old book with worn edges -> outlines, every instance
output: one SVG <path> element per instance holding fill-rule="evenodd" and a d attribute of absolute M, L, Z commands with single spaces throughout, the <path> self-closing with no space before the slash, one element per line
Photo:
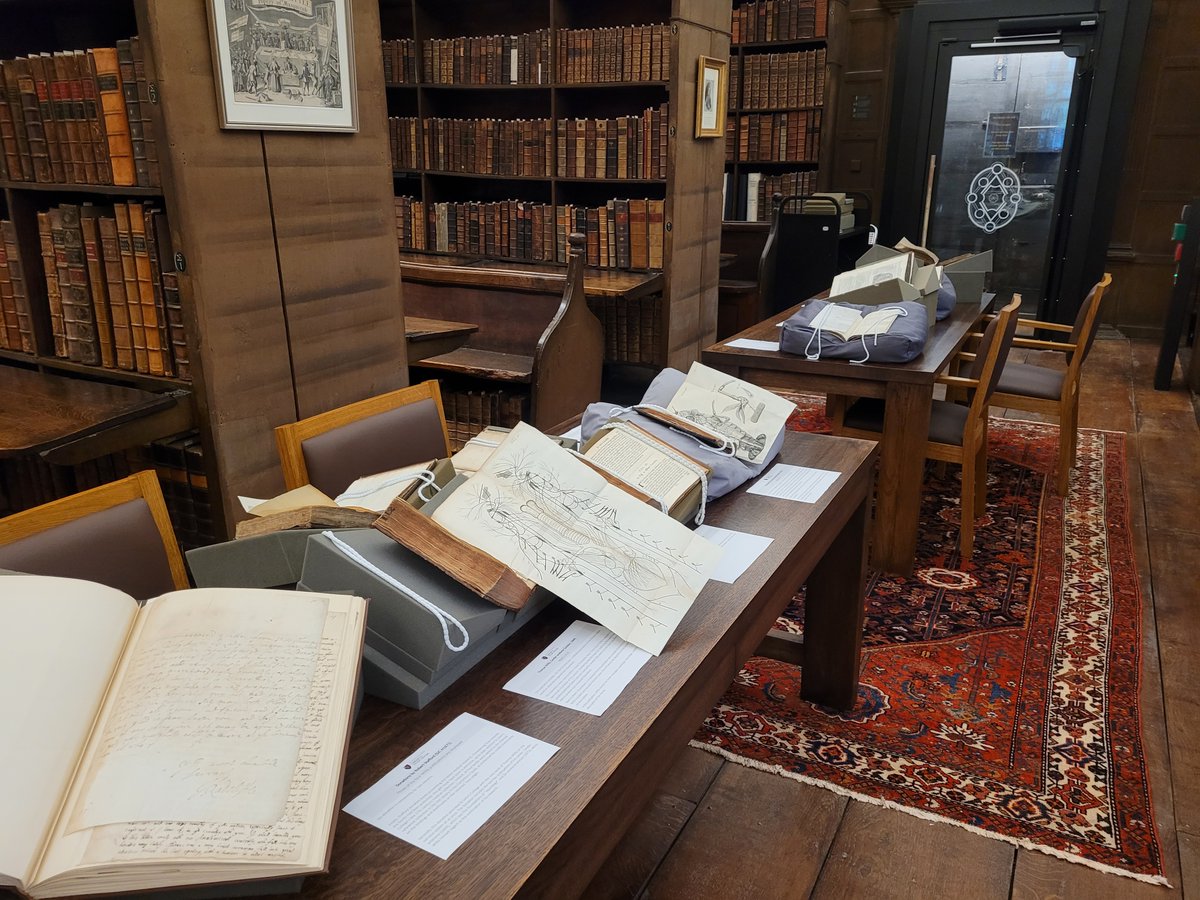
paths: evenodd
<path fill-rule="evenodd" d="M 69 359 L 89 365 L 99 365 L 101 361 L 95 318 L 91 300 L 81 227 L 79 206 L 73 204 L 62 204 L 55 210 L 51 210 L 52 231 L 54 239 L 59 287 L 64 315 L 64 326 Z"/>
<path fill-rule="evenodd" d="M 100 111 L 102 117 L 108 163 L 113 185 L 131 186 L 137 183 L 133 163 L 133 152 L 120 75 L 120 69 L 116 48 L 94 48 L 88 52 L 93 64 Z"/>
<path fill-rule="evenodd" d="M 131 232 L 131 213 L 129 205 L 125 203 L 114 203 L 114 213 L 122 275 L 125 286 L 125 295 L 129 318 L 135 365 L 136 370 L 143 373 L 150 373 L 146 334 L 138 275 Z"/>
<path fill-rule="evenodd" d="M 711 475 L 711 468 L 675 448 L 632 423 L 623 422 L 611 427 L 602 427 L 581 447 L 582 459 L 598 471 L 611 483 L 655 507 L 662 509 L 674 519 L 685 522 L 694 517 L 702 500 L 702 479 Z"/>
<path fill-rule="evenodd" d="M 47 303 L 50 313 L 52 334 L 54 342 L 54 352 L 57 357 L 68 358 L 68 350 L 66 342 L 64 318 L 58 276 L 56 252 L 53 236 L 52 218 L 49 212 L 37 212 L 37 219 L 42 263 L 47 289 Z"/>
<path fill-rule="evenodd" d="M 89 291 L 93 307 L 98 345 L 103 367 L 116 368 L 114 333 L 100 247 L 98 220 L 102 210 L 86 202 L 80 209 L 80 220 L 89 285 Z"/>
<path fill-rule="evenodd" d="M 117 368 L 128 370 L 135 368 L 128 304 L 122 271 L 115 217 L 106 215 L 100 217 L 97 223 L 99 235 L 100 256 L 111 318 Z"/>
<path fill-rule="evenodd" d="M 0 883 L 37 898 L 207 886 L 302 876 L 327 871 L 339 804 L 365 631 L 366 600 L 335 594 L 225 588 L 176 591 L 139 603 L 114 588 L 74 579 L 16 575 L 5 577 L 0 607 L 7 628 L 23 636 L 0 656 L 0 718 L 8 727 L 0 786 L 5 803 L 0 822 Z"/>

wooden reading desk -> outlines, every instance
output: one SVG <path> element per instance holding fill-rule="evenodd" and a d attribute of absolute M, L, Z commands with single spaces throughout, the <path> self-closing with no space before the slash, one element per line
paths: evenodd
<path fill-rule="evenodd" d="M 549 291 L 561 293 L 565 282 L 565 268 L 561 265 L 480 257 L 404 252 L 401 256 L 402 281 L 419 280 L 467 286 L 487 286 L 499 283 L 507 287 Z M 605 268 L 584 268 L 584 293 L 590 297 L 634 299 L 662 291 L 664 278 L 661 271 L 640 272 Z"/>
<path fill-rule="evenodd" d="M 502 687 L 581 614 L 560 603 L 554 604 L 420 713 L 367 697 L 352 735 L 342 803 L 359 794 L 463 712 L 469 712 L 561 748 L 479 831 L 445 861 L 340 812 L 329 874 L 306 879 L 304 897 L 507 898 L 517 894 L 559 898 L 576 896 L 585 888 L 745 660 L 754 653 L 800 585 L 808 582 L 802 696 L 831 706 L 850 707 L 857 693 L 862 626 L 865 542 L 876 445 L 872 442 L 789 432 L 779 461 L 839 471 L 839 478 L 816 503 L 808 504 L 747 494 L 744 488 L 711 504 L 706 519 L 713 524 L 773 538 L 767 550 L 732 586 L 710 580 L 659 657 L 652 657 L 604 715 L 597 717 L 504 691 Z"/>
<path fill-rule="evenodd" d="M 879 525 L 873 532 L 872 565 L 886 571 L 910 574 L 915 557 L 926 444 L 935 379 L 966 341 L 995 297 L 986 292 L 979 303 L 959 303 L 949 317 L 935 324 L 922 354 L 907 364 L 870 363 L 856 364 L 843 360 L 823 359 L 809 360 L 805 356 L 776 351 L 732 348 L 725 345 L 736 338 L 779 342 L 778 324 L 793 315 L 802 303 L 702 351 L 701 362 L 768 389 L 821 392 L 828 395 L 886 398 L 886 414 L 881 443 L 875 518 Z"/>
<path fill-rule="evenodd" d="M 404 316 L 407 356 L 407 360 L 410 365 L 423 359 L 447 353 L 460 347 L 472 333 L 478 330 L 478 324 L 458 322 L 414 316 Z"/>
<path fill-rule="evenodd" d="M 73 378 L 7 365 L 0 365 L 0 457 L 39 454 L 52 463 L 70 465 L 186 430 L 193 425 L 190 398 L 175 392 L 161 393 Z"/>

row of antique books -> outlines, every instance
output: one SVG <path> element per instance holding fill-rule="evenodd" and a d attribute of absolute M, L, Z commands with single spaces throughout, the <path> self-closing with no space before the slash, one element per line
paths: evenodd
<path fill-rule="evenodd" d="M 441 387 L 441 398 L 452 450 L 456 453 L 469 440 L 489 426 L 512 428 L 522 420 L 525 409 L 526 395 L 500 390 L 461 391 L 449 388 L 443 383 Z"/>
<path fill-rule="evenodd" d="M 110 206 L 63 204 L 37 215 L 55 356 L 84 364 L 162 376 L 191 377 L 172 244 L 165 214 L 151 205 L 128 201 Z"/>
<path fill-rule="evenodd" d="M 826 49 L 745 56 L 741 73 L 734 65 L 730 85 L 729 105 L 731 109 L 773 109 L 823 105 L 826 71 Z"/>
<path fill-rule="evenodd" d="M 611 362 L 657 364 L 661 358 L 660 347 L 661 342 L 662 300 L 661 293 L 632 299 L 621 297 L 588 297 L 588 304 L 603 326 L 605 338 L 604 359 Z"/>
<path fill-rule="evenodd" d="M 533 261 L 566 263 L 567 259 L 567 235 L 576 231 L 585 234 L 588 266 L 637 270 L 660 269 L 663 263 L 664 201 L 653 199 L 614 199 L 599 207 L 546 204 L 516 200 L 494 202 L 426 203 L 411 197 L 396 197 L 395 202 L 398 242 L 402 249 L 444 252 Z"/>
<path fill-rule="evenodd" d="M 152 187 L 160 186 L 157 148 L 150 116 L 150 100 L 139 38 L 118 41 L 116 47 L 42 53 L 0 61 L 0 177 L 16 182 L 65 183 Z"/>
<path fill-rule="evenodd" d="M 26 279 L 20 261 L 15 227 L 13 221 L 0 221 L 0 349 L 33 354 L 36 350 L 32 326 Z"/>
<path fill-rule="evenodd" d="M 413 38 L 382 41 L 385 81 L 388 85 L 417 83 L 419 54 L 421 76 L 425 84 L 551 84 L 556 80 L 563 84 L 667 81 L 670 72 L 671 34 L 667 24 L 586 29 L 560 29 L 555 32 L 553 55 L 549 28 L 518 35 L 493 35 L 427 39 L 419 44 Z"/>
<path fill-rule="evenodd" d="M 196 430 L 152 442 L 147 449 L 150 464 L 157 473 L 171 523 L 182 549 L 186 550 L 216 542 L 211 503 L 200 436 Z"/>
<path fill-rule="evenodd" d="M 739 5 L 732 13 L 731 32 L 733 44 L 823 38 L 827 36 L 828 14 L 828 0 L 760 0 Z"/>
<path fill-rule="evenodd" d="M 454 119 L 402 117 L 389 119 L 392 160 L 394 169 L 547 177 L 556 174 L 560 177 L 665 179 L 669 112 L 666 104 L 645 109 L 640 116 L 624 116 L 611 119 L 509 120 L 485 119 Z"/>
<path fill-rule="evenodd" d="M 728 119 L 726 131 L 726 161 L 759 162 L 798 162 L 815 161 L 818 155 L 821 119 L 821 110 L 815 109 L 769 114 L 751 114 Z"/>

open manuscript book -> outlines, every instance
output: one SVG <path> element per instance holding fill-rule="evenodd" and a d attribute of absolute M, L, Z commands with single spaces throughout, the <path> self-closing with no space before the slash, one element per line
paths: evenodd
<path fill-rule="evenodd" d="M 122 892 L 297 876 L 327 869 L 365 626 L 365 601 L 356 597 L 260 590 L 212 589 L 172 592 L 139 605 L 122 592 L 90 582 L 34 576 L 4 576 L 0 578 L 0 611 L 10 640 L 0 661 L 0 799 L 0 887 L 11 886 L 33 897 Z"/>

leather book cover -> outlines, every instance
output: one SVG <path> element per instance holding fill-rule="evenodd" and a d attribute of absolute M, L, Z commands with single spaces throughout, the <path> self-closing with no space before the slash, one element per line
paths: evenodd
<path fill-rule="evenodd" d="M 7 252 L 4 241 L 0 238 L 0 349 L 20 350 L 20 332 L 11 277 L 8 266 Z M 0 229 L 9 223 L 6 221 L 0 221 Z"/>
<path fill-rule="evenodd" d="M 7 280 L 11 297 L 6 305 L 4 326 L 8 336 L 8 345 L 10 349 L 32 354 L 36 349 L 33 331 L 27 280 L 20 258 L 15 225 L 11 220 L 0 221 L 0 244 L 6 259 Z"/>
<path fill-rule="evenodd" d="M 118 40 L 116 47 L 120 84 L 134 168 L 135 185 L 148 187 L 148 178 L 145 172 L 145 149 L 142 123 L 131 40 Z"/>
<path fill-rule="evenodd" d="M 126 300 L 129 316 L 130 328 L 136 371 L 150 374 L 148 349 L 136 260 L 133 245 L 131 225 L 131 211 L 128 203 L 114 203 L 114 213 Z"/>
<path fill-rule="evenodd" d="M 75 127 L 76 153 L 82 167 L 83 183 L 100 184 L 96 165 L 95 152 L 83 82 L 83 73 L 80 68 L 76 52 L 67 50 L 59 54 L 65 74 L 66 84 Z"/>
<path fill-rule="evenodd" d="M 638 270 L 646 270 L 649 266 L 648 210 L 646 199 L 630 199 L 629 204 L 630 257 L 630 268 Z"/>
<path fill-rule="evenodd" d="M 616 199 L 614 203 L 616 234 L 617 264 L 618 268 L 626 269 L 630 268 L 630 236 L 629 201 L 625 199 Z"/>
<path fill-rule="evenodd" d="M 60 126 L 56 119 L 55 105 L 52 90 L 54 77 L 52 57 L 47 53 L 29 55 L 29 62 L 40 109 L 43 130 L 46 140 L 53 181 L 57 183 L 66 183 L 70 181 L 64 167 L 62 143 L 66 136 L 60 134 Z"/>
<path fill-rule="evenodd" d="M 46 183 L 51 182 L 53 178 L 45 132 L 35 84 L 30 63 L 26 57 L 6 61 L 6 66 L 11 68 L 10 77 L 15 77 L 17 85 L 19 101 L 24 122 L 29 149 L 33 174 L 36 181 Z"/>
<path fill-rule="evenodd" d="M 64 316 L 64 325 L 69 359 L 88 365 L 99 365 L 101 361 L 93 308 L 91 301 L 81 227 L 79 207 L 73 204 L 61 204 L 57 209 L 51 211 L 58 277 Z"/>
<path fill-rule="evenodd" d="M 83 109 L 91 142 L 96 174 L 96 184 L 113 184 L 113 180 L 106 133 L 104 113 L 100 103 L 94 60 L 90 52 L 78 50 L 74 52 L 75 65 L 79 72 L 83 95 Z"/>
<path fill-rule="evenodd" d="M 116 368 L 115 343 L 106 281 L 101 254 L 98 221 L 101 211 L 99 207 L 86 203 L 80 207 L 80 225 L 98 345 L 102 364 L 106 368 Z"/>
<path fill-rule="evenodd" d="M 0 86 L 3 90 L 11 126 L 5 130 L 6 156 L 9 162 L 9 175 L 14 180 L 34 182 L 35 178 L 17 77 L 13 67 L 13 60 L 0 61 Z"/>
<path fill-rule="evenodd" d="M 138 106 L 141 119 L 145 157 L 145 168 L 146 186 L 157 187 L 161 185 L 156 137 L 151 114 L 150 88 L 146 71 L 142 45 L 139 36 L 130 39 L 137 88 Z M 138 162 L 135 158 L 135 169 Z M 139 172 L 139 185 L 141 183 Z"/>
<path fill-rule="evenodd" d="M 191 380 L 189 355 L 181 300 L 179 290 L 179 277 L 174 258 L 174 248 L 166 213 L 155 210 L 152 215 L 153 229 L 156 238 L 161 286 L 170 350 L 170 357 L 177 378 Z"/>
<path fill-rule="evenodd" d="M 174 368 L 172 363 L 170 338 L 164 299 L 162 291 L 161 275 L 162 271 L 158 247 L 157 234 L 154 224 L 154 218 L 158 211 L 150 206 L 144 206 L 143 217 L 145 240 L 150 267 L 150 281 L 152 289 L 158 342 L 164 376 L 174 376 Z"/>
<path fill-rule="evenodd" d="M 135 368 L 128 307 L 122 271 L 115 216 L 103 215 L 96 220 L 99 240 L 99 251 L 111 319 L 116 367 L 125 370 L 131 370 Z"/>
<path fill-rule="evenodd" d="M 67 359 L 67 352 L 64 321 L 58 282 L 56 251 L 53 240 L 51 218 L 49 212 L 38 212 L 36 216 L 39 236 L 40 252 L 47 290 L 47 304 L 49 308 L 55 356 Z"/>
<path fill-rule="evenodd" d="M 64 174 L 67 183 L 86 184 L 86 173 L 79 141 L 78 125 L 75 106 L 72 100 L 70 80 L 65 58 L 63 52 L 54 52 L 47 60 L 48 71 L 52 74 L 51 93 L 56 121 L 59 125 L 59 135 L 61 140 Z"/>
<path fill-rule="evenodd" d="M 661 270 L 663 268 L 664 244 L 665 201 L 657 199 L 648 200 L 648 223 L 649 257 L 648 262 L 649 268 Z"/>

